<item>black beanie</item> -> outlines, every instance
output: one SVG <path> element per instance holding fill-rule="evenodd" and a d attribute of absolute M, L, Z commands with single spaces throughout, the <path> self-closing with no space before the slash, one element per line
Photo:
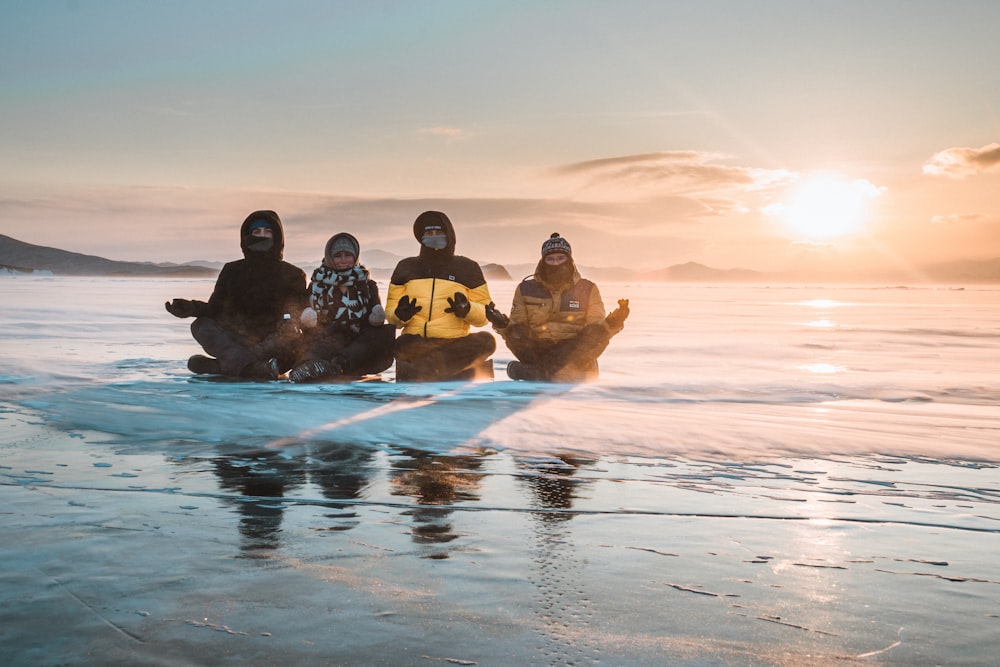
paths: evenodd
<path fill-rule="evenodd" d="M 542 258 L 550 254 L 559 252 L 564 253 L 571 258 L 572 250 L 569 243 L 557 233 L 552 233 L 550 237 L 542 244 L 541 251 Z"/>

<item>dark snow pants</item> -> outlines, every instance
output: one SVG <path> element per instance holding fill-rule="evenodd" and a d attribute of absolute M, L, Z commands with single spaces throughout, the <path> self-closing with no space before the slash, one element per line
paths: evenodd
<path fill-rule="evenodd" d="M 297 336 L 275 332 L 260 340 L 253 339 L 220 325 L 216 320 L 205 317 L 198 317 L 191 323 L 191 331 L 194 338 L 209 355 L 219 360 L 223 376 L 240 377 L 245 368 L 254 362 L 277 358 L 281 372 L 288 370 L 293 363 Z"/>
<path fill-rule="evenodd" d="M 362 328 L 360 332 L 356 333 L 342 327 L 332 326 L 320 329 L 308 330 L 304 335 L 304 343 L 295 365 L 318 360 L 330 360 L 340 356 L 345 363 L 344 369 L 350 375 L 377 374 L 389 368 L 393 362 L 395 334 L 395 326 L 388 324 L 374 327 Z"/>
<path fill-rule="evenodd" d="M 593 323 L 585 327 L 575 336 L 569 339 L 557 342 L 540 340 L 532 334 L 529 326 L 525 324 L 516 324 L 508 326 L 503 332 L 503 337 L 508 348 L 519 361 L 536 368 L 545 379 L 565 381 L 582 380 L 597 374 L 597 359 L 606 349 L 610 341 L 611 335 L 602 323 Z"/>
<path fill-rule="evenodd" d="M 437 381 L 457 379 L 471 379 L 487 372 L 492 378 L 492 362 L 488 360 L 496 348 L 496 342 L 492 334 L 484 331 L 479 331 L 460 338 L 425 338 L 419 335 L 405 334 L 398 337 L 395 344 L 396 370 L 396 380 L 401 381 Z M 488 363 L 490 369 L 484 369 Z"/>

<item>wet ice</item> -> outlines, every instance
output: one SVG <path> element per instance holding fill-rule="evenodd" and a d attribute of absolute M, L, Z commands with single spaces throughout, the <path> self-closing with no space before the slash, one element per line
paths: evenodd
<path fill-rule="evenodd" d="M 625 284 L 602 286 L 606 299 L 630 296 L 633 316 L 602 359 L 602 379 L 582 387 L 505 381 L 506 349 L 496 352 L 497 382 L 397 385 L 390 370 L 380 381 L 347 385 L 213 382 L 187 374 L 183 361 L 197 350 L 184 324 L 161 311 L 165 297 L 210 291 L 211 281 L 21 278 L 0 280 L 5 317 L 0 324 L 0 491 L 3 495 L 4 641 L 20 664 L 241 662 L 406 664 L 448 659 L 486 664 L 519 663 L 825 664 L 876 659 L 894 664 L 989 664 L 997 649 L 998 532 L 998 303 L 996 289 L 906 289 Z M 509 301 L 512 284 L 492 287 L 498 303 Z M 65 295 L 57 312 L 46 308 L 54 292 Z"/>

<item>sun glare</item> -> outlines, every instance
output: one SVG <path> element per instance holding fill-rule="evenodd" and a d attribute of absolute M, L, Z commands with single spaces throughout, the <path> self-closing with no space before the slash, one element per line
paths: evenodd
<path fill-rule="evenodd" d="M 769 207 L 769 211 L 778 215 L 789 230 L 803 240 L 829 240 L 861 232 L 867 221 L 870 201 L 879 195 L 879 189 L 865 180 L 848 181 L 835 176 L 825 175 L 815 177 L 802 183 L 786 201 L 775 206 Z"/>

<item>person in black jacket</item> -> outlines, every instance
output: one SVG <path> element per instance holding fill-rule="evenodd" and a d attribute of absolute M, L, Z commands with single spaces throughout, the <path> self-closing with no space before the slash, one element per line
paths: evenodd
<path fill-rule="evenodd" d="M 352 234 L 341 232 L 330 238 L 326 244 L 322 264 L 313 271 L 309 287 L 310 304 L 299 317 L 303 330 L 302 354 L 288 375 L 289 380 L 296 383 L 359 378 L 364 375 L 381 373 L 392 365 L 395 327 L 386 323 L 386 314 L 380 300 L 377 285 L 366 268 L 359 263 L 360 244 Z"/>
<path fill-rule="evenodd" d="M 209 302 L 174 298 L 165 304 L 166 310 L 178 318 L 196 317 L 191 326 L 192 335 L 210 356 L 194 355 L 187 362 L 192 372 L 272 381 L 292 366 L 299 341 L 297 321 L 293 318 L 309 304 L 305 275 L 301 269 L 283 261 L 284 235 L 280 218 L 274 211 L 262 210 L 250 214 L 242 224 L 240 234 L 244 259 L 227 263 L 221 270 Z"/>

